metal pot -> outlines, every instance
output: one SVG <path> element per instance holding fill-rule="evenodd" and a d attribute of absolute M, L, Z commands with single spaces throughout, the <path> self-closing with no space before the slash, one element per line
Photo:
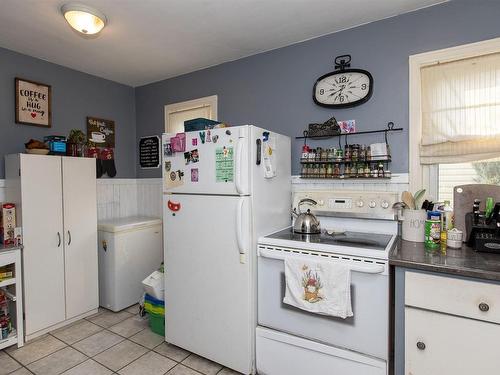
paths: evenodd
<path fill-rule="evenodd" d="M 320 227 L 320 223 L 317 219 L 314 214 L 312 214 L 308 208 L 306 212 L 301 212 L 300 207 L 303 203 L 308 203 L 316 206 L 317 202 L 311 199 L 306 198 L 299 201 L 297 208 L 292 211 L 292 213 L 295 217 L 295 221 L 293 227 L 293 232 L 297 233 L 308 234 L 319 234 L 321 231 Z"/>

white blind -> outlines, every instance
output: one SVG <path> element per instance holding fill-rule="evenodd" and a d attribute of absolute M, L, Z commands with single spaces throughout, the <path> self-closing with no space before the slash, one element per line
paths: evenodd
<path fill-rule="evenodd" d="M 421 69 L 422 93 L 422 134 L 420 154 L 422 164 L 455 163 L 486 159 L 500 156 L 500 53 L 488 55 L 425 67 Z"/>
<path fill-rule="evenodd" d="M 212 119 L 212 113 L 211 106 L 208 105 L 199 107 L 176 111 L 168 114 L 168 129 L 165 130 L 169 133 L 177 133 L 184 132 L 184 121 L 196 118 L 203 118 Z"/>

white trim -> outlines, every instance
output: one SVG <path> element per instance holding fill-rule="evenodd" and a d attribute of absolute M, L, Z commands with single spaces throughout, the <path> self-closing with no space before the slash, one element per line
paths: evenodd
<path fill-rule="evenodd" d="M 168 132 L 168 124 L 169 114 L 181 111 L 210 106 L 211 108 L 211 120 L 217 120 L 218 116 L 218 95 L 213 95 L 209 96 L 191 100 L 165 105 L 164 116 L 165 132 L 169 133 Z"/>
<path fill-rule="evenodd" d="M 422 130 L 421 121 L 421 68 L 426 66 L 488 54 L 500 51 L 500 38 L 492 39 L 429 52 L 413 55 L 409 57 L 409 175 L 410 191 L 417 191 L 418 189 L 425 188 L 429 191 L 437 190 L 435 186 L 431 186 L 431 179 L 438 175 L 436 170 L 430 170 L 430 167 L 421 165 L 419 155 L 421 134 Z M 435 197 L 437 200 L 437 191 L 435 191 Z"/>

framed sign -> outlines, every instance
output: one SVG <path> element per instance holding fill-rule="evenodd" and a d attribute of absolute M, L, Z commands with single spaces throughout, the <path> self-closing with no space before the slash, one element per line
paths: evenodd
<path fill-rule="evenodd" d="M 22 124 L 51 128 L 51 86 L 44 84 L 15 77 L 15 123 Z"/>
<path fill-rule="evenodd" d="M 160 154 L 161 148 L 161 142 L 159 136 L 149 136 L 147 137 L 141 137 L 139 143 L 139 161 L 141 169 L 146 169 L 159 168 L 161 164 L 161 158 Z"/>
<path fill-rule="evenodd" d="M 108 120 L 92 117 L 87 117 L 87 137 L 89 141 L 100 147 L 115 148 L 115 125 L 114 121 Z"/>

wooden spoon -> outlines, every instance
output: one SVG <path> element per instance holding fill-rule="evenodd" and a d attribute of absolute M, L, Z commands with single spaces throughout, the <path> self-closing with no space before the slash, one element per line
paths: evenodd
<path fill-rule="evenodd" d="M 413 196 L 412 193 L 411 193 L 407 191 L 403 191 L 401 197 L 403 202 L 407 205 L 409 209 L 415 209 L 415 201 Z"/>

